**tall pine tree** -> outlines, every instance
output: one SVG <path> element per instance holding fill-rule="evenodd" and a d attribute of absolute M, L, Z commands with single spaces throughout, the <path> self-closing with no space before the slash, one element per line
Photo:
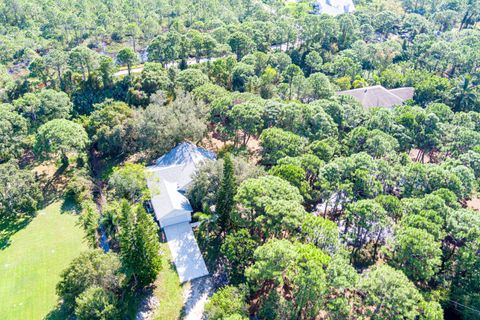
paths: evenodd
<path fill-rule="evenodd" d="M 151 284 L 155 279 L 161 269 L 160 243 L 158 237 L 158 227 L 151 216 L 147 214 L 143 207 L 140 204 L 132 208 L 127 201 L 123 201 L 121 205 L 120 234 L 120 255 L 123 267 L 127 275 L 133 279 L 135 285 L 145 286 Z"/>
<path fill-rule="evenodd" d="M 221 181 L 219 189 L 217 193 L 216 209 L 216 213 L 218 217 L 218 223 L 221 229 L 221 233 L 227 231 L 231 226 L 231 219 L 232 211 L 235 205 L 234 201 L 234 197 L 236 193 L 236 181 L 234 173 L 234 169 L 232 160 L 230 154 L 226 153 L 224 157 L 223 177 Z"/>

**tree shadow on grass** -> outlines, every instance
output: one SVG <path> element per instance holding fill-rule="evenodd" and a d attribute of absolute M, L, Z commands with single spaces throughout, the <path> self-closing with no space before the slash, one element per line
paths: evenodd
<path fill-rule="evenodd" d="M 71 197 L 67 196 L 66 196 L 63 201 L 61 207 L 61 214 L 78 214 L 80 213 L 80 209 L 73 199 Z"/>
<path fill-rule="evenodd" d="M 59 305 L 58 305 L 54 308 L 56 309 L 51 310 L 43 319 L 44 320 L 64 320 L 69 318 L 69 317 L 65 310 Z"/>
<path fill-rule="evenodd" d="M 10 246 L 11 242 L 11 237 L 16 233 L 27 226 L 34 217 L 26 215 L 19 217 L 7 217 L 0 219 L 0 250 L 3 250 Z"/>

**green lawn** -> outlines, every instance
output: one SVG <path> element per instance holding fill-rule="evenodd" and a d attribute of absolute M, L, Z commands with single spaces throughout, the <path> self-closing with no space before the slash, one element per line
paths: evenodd
<path fill-rule="evenodd" d="M 158 297 L 160 304 L 157 310 L 158 310 L 154 319 L 161 320 L 175 320 L 180 318 L 183 305 L 183 293 L 184 287 L 179 282 L 179 278 L 172 264 L 170 252 L 167 243 L 161 243 L 164 254 L 163 261 L 163 267 L 155 283 L 156 287 L 154 293 Z"/>
<path fill-rule="evenodd" d="M 83 239 L 83 231 L 76 224 L 78 217 L 71 213 L 61 211 L 61 202 L 57 202 L 38 212 L 38 214 L 27 226 L 11 236 L 10 245 L 0 251 L 0 319 L 4 320 L 17 319 L 44 319 L 47 314 L 54 309 L 57 303 L 57 297 L 55 291 L 56 284 L 59 280 L 59 275 L 78 254 L 87 248 L 86 244 Z"/>

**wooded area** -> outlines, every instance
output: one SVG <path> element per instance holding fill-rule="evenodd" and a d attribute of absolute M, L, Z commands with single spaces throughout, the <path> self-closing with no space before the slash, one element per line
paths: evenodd
<path fill-rule="evenodd" d="M 59 200 L 74 206 L 90 249 L 69 262 L 56 288 L 62 318 L 90 319 L 134 319 L 146 295 L 163 290 L 157 274 L 167 267 L 157 221 L 143 208 L 151 196 L 146 184 L 145 167 L 185 140 L 215 152 L 219 160 L 206 162 L 197 172 L 186 194 L 201 225 L 194 231 L 213 280 L 215 292 L 204 308 L 207 319 L 480 319 L 480 208 L 478 195 L 480 174 L 480 0 L 354 0 L 355 11 L 334 16 L 320 13 L 316 1 L 252 0 L 87 0 L 77 1 L 3 0 L 0 4 L 0 256 L 10 245 L 11 229 L 1 230 L 21 220 L 20 230 L 43 208 Z M 354 89 L 367 90 L 372 86 L 383 86 L 387 95 L 405 86 L 415 94 L 397 105 L 366 107 L 366 102 L 338 92 Z"/>

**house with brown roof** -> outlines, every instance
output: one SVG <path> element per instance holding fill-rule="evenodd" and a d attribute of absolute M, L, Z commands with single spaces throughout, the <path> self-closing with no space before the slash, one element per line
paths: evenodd
<path fill-rule="evenodd" d="M 407 100 L 413 98 L 414 94 L 414 87 L 404 87 L 392 89 L 387 89 L 380 85 L 375 85 L 377 86 L 373 86 L 337 92 L 338 95 L 348 95 L 353 97 L 359 101 L 366 110 L 373 107 L 381 107 L 392 108 L 395 106 L 401 105 Z"/>

